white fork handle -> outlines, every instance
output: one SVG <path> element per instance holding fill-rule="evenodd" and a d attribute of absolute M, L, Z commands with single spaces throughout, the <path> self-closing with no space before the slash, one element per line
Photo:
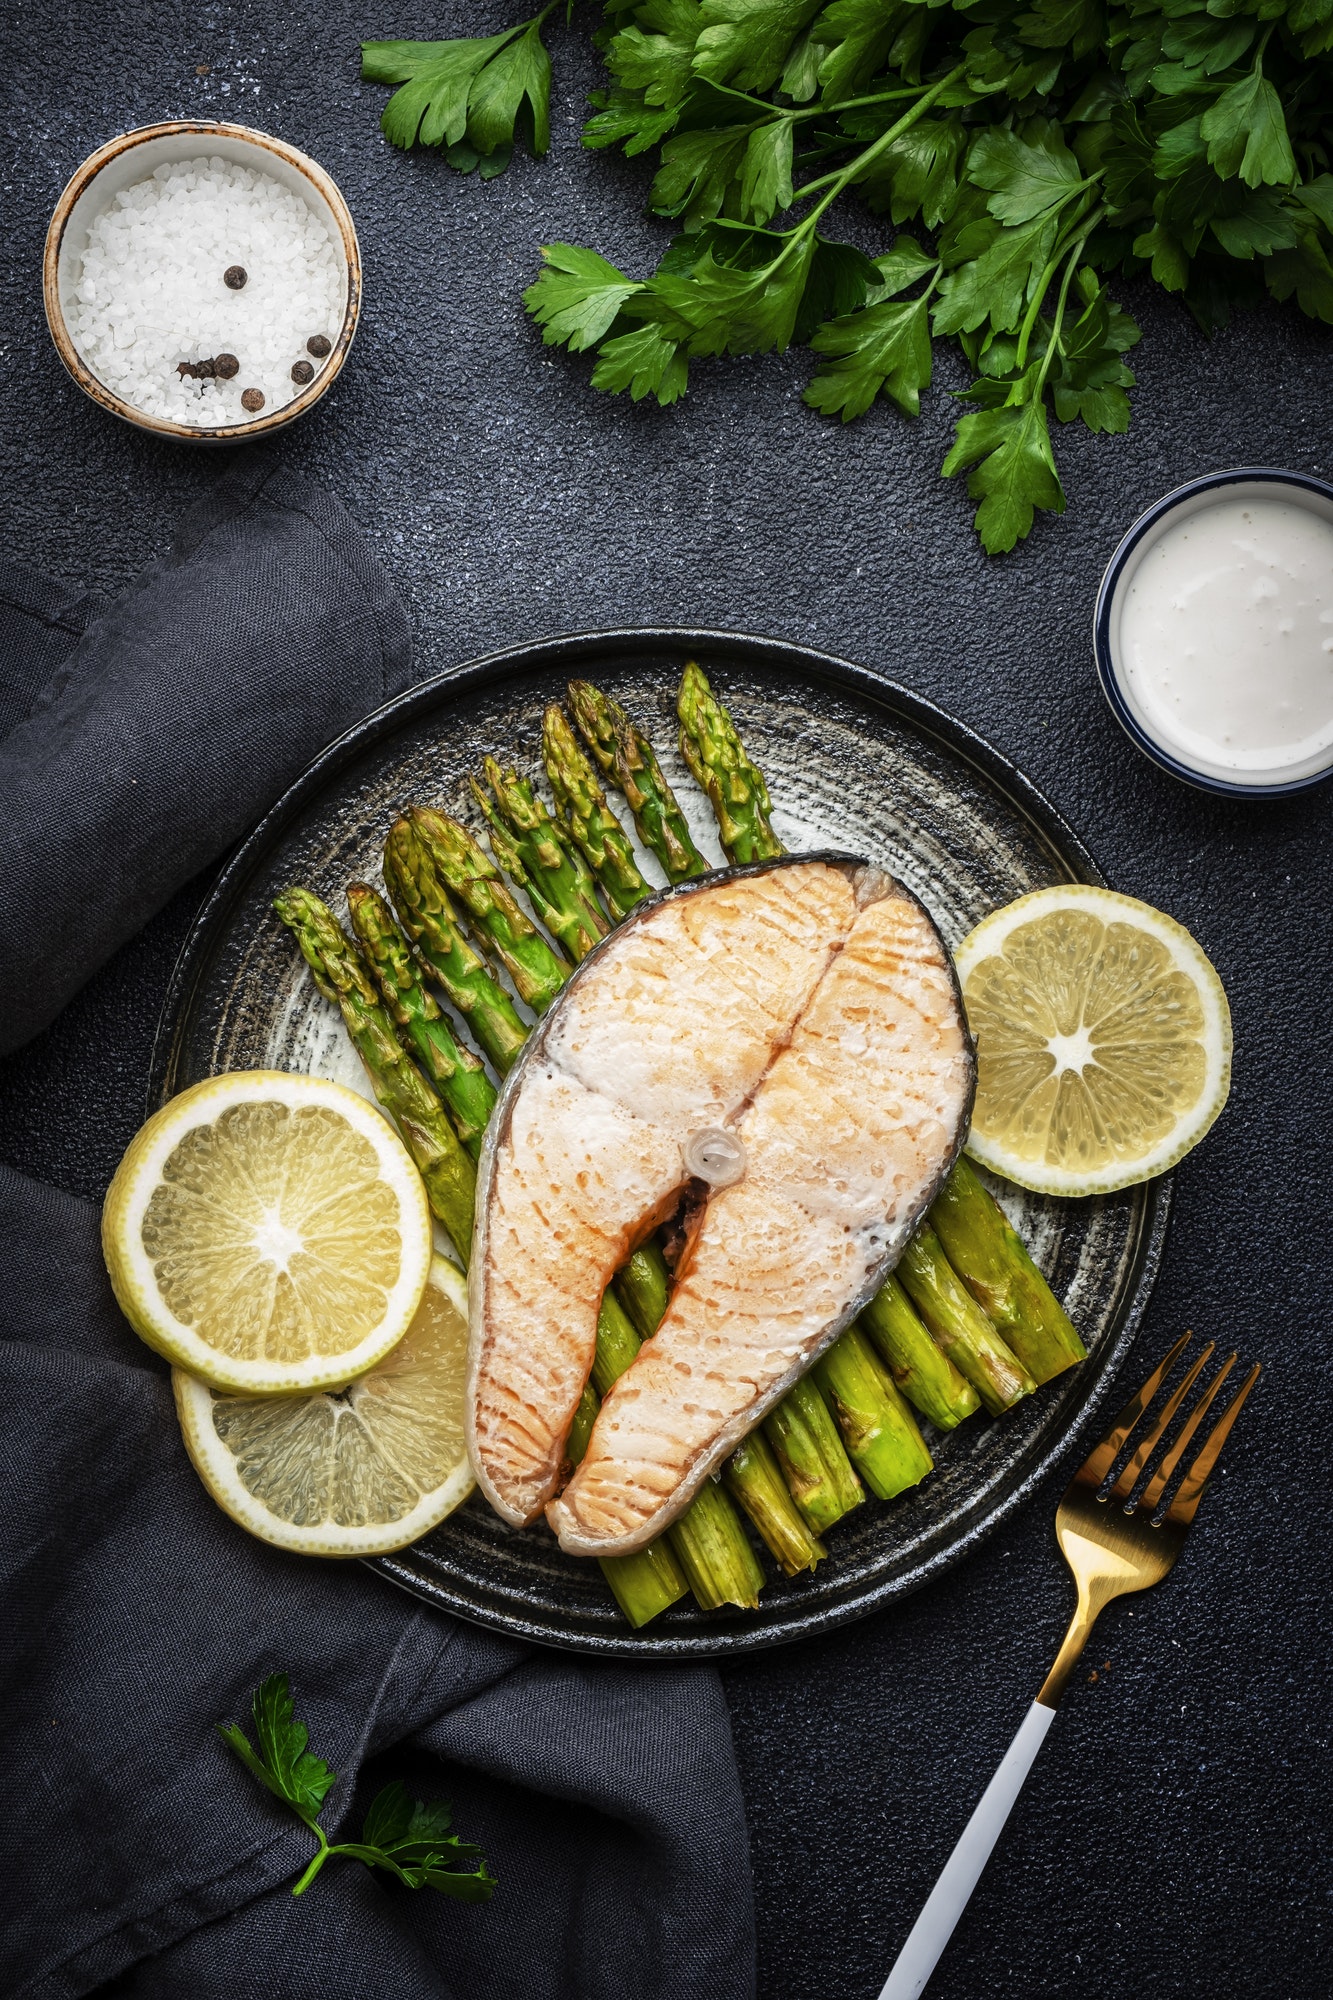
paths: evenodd
<path fill-rule="evenodd" d="M 1035 1701 L 964 1830 L 905 1943 L 879 1996 L 879 2000 L 917 2000 L 931 1975 L 978 1882 L 1055 1715 L 1055 1709 Z"/>

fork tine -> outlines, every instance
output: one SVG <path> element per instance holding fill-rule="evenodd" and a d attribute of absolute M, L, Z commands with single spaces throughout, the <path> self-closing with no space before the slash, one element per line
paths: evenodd
<path fill-rule="evenodd" d="M 1145 1491 L 1139 1507 L 1149 1516 L 1155 1512 L 1199 1426 L 1214 1402 L 1237 1359 L 1237 1354 L 1234 1350 L 1226 1359 L 1184 1424 L 1178 1437 Z"/>
<path fill-rule="evenodd" d="M 1183 1400 L 1214 1351 L 1214 1343 L 1209 1341 L 1171 1396 L 1154 1424 L 1134 1451 L 1108 1497 L 1122 1501 L 1128 1510 L 1133 1490 L 1151 1456 L 1165 1435 Z"/>
<path fill-rule="evenodd" d="M 1245 1401 L 1261 1372 L 1261 1365 L 1256 1362 L 1192 1464 L 1165 1519 L 1179 1528 L 1187 1528 L 1192 1522 L 1209 1477 Z"/>
<path fill-rule="evenodd" d="M 1091 1452 L 1075 1477 L 1079 1485 L 1095 1489 L 1100 1487 L 1135 1426 L 1152 1400 L 1169 1370 L 1192 1336 L 1187 1330 L 1119 1414 L 1103 1441 Z"/>

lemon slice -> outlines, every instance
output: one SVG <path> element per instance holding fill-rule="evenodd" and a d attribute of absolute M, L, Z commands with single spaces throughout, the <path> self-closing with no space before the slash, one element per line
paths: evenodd
<path fill-rule="evenodd" d="M 954 955 L 978 1055 L 978 1086 L 968 1151 L 985 1166 L 1029 1189 L 1062 1195 L 1105 1193 L 1161 1174 L 1199 1142 L 1221 1111 L 1229 1092 L 1232 1042 L 1229 1010 L 1221 979 L 1185 928 L 1141 901 L 1088 885 L 1063 885 L 1031 893 L 983 920 Z"/>
<path fill-rule="evenodd" d="M 322 1556 L 368 1556 L 401 1548 L 440 1522 L 474 1487 L 464 1436 L 467 1331 L 466 1283 L 458 1269 L 438 1256 L 431 1265 L 429 1283 L 407 1334 L 379 1366 L 341 1391 L 283 1398 L 222 1395 L 178 1368 L 172 1372 L 177 1409 L 189 1456 L 210 1494 L 233 1519 L 261 1539 L 296 1552 Z"/>
<path fill-rule="evenodd" d="M 114 1177 L 102 1214 L 103 1251 L 117 1301 L 137 1333 L 174 1363 L 220 1388 L 259 1394 L 302 1392 L 344 1382 L 375 1365 L 406 1332 L 425 1288 L 432 1251 L 430 1215 L 422 1182 L 398 1135 L 373 1105 L 343 1086 L 318 1078 L 262 1071 L 221 1075 L 185 1091 L 150 1119 L 131 1143 Z"/>

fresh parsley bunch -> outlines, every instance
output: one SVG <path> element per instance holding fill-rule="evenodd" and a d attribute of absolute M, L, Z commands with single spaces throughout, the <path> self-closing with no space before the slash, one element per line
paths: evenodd
<path fill-rule="evenodd" d="M 1050 419 L 1112 433 L 1127 429 L 1136 325 L 1108 294 L 1108 279 L 1149 271 L 1210 331 L 1267 292 L 1333 324 L 1333 0 L 924 0 L 605 0 L 599 36 L 611 84 L 596 97 L 584 144 L 657 156 L 648 206 L 676 228 L 654 273 L 634 279 L 589 248 L 553 243 L 525 300 L 547 343 L 594 353 L 593 385 L 670 405 L 685 392 L 692 359 L 810 346 L 818 358 L 805 400 L 847 422 L 881 395 L 912 416 L 931 377 L 933 340 L 956 340 L 973 374 L 943 475 L 966 474 L 984 547 L 1002 553 L 1030 531 L 1036 510 L 1064 510 Z M 830 234 L 830 210 L 844 195 L 861 199 L 896 230 L 887 254 L 872 259 Z M 433 99 L 411 136 L 458 139 L 467 124 L 453 85 L 448 116 Z M 402 144 L 408 121 L 394 112 L 406 89 L 385 108 L 386 130 Z M 478 49 L 490 43 L 368 44 L 374 48 Z M 540 42 L 540 16 L 509 34 Z"/>
<path fill-rule="evenodd" d="M 360 1842 L 330 1844 L 318 1817 L 336 1774 L 308 1748 L 307 1727 L 296 1719 L 288 1675 L 279 1673 L 264 1681 L 253 1694 L 252 1709 L 256 1746 L 236 1724 L 218 1724 L 219 1733 L 255 1778 L 294 1812 L 316 1838 L 318 1849 L 291 1892 L 300 1896 L 330 1857 L 345 1856 L 391 1873 L 410 1889 L 429 1887 L 460 1901 L 488 1901 L 496 1885 L 483 1860 L 474 1871 L 459 1870 L 458 1861 L 480 1855 L 480 1849 L 447 1833 L 452 1819 L 446 1804 L 417 1802 L 397 1780 L 378 1792 L 368 1809 Z"/>

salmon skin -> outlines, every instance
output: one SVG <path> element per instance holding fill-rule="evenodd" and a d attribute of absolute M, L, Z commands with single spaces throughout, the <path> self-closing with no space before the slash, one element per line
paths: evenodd
<path fill-rule="evenodd" d="M 583 961 L 512 1070 L 482 1151 L 470 1287 L 469 1444 L 479 1483 L 500 1515 L 517 1526 L 546 1510 L 565 1547 L 579 1553 L 613 1553 L 643 1546 L 684 1507 L 701 1482 L 878 1287 L 953 1160 L 966 1129 L 973 1079 L 972 1055 L 949 959 L 925 911 L 890 879 L 851 856 L 794 856 L 685 883 L 645 904 Z M 745 1147 L 744 1178 L 712 1193 L 662 1327 L 607 1398 L 580 1469 L 557 1501 L 568 1429 L 592 1366 L 601 1293 L 630 1250 L 673 1208 L 689 1175 L 684 1153 L 692 1134 L 721 1126 Z"/>

